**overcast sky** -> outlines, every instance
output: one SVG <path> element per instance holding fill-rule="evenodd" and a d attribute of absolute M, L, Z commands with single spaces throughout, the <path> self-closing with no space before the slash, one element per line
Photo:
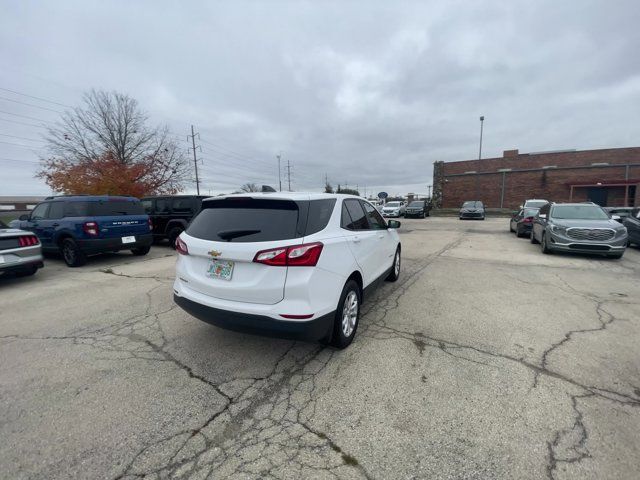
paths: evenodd
<path fill-rule="evenodd" d="M 367 187 L 367 192 L 426 193 L 431 180 L 433 162 L 472 159 L 478 156 L 479 116 L 485 115 L 483 157 L 498 156 L 506 149 L 518 148 L 522 152 L 575 148 L 580 149 L 640 146 L 640 1 L 530 1 L 406 2 L 370 1 L 263 2 L 55 1 L 47 2 L 0 0 L 0 195 L 50 194 L 43 182 L 33 178 L 39 154 L 44 155 L 41 122 L 54 122 L 65 107 L 78 105 L 84 92 L 92 88 L 121 91 L 136 98 L 154 123 L 167 123 L 185 144 L 192 123 L 201 136 L 204 193 L 231 191 L 247 181 L 277 185 L 277 154 L 291 162 L 291 183 L 294 190 L 320 190 L 326 173 L 331 184 Z M 36 96 L 49 102 L 6 91 Z"/>

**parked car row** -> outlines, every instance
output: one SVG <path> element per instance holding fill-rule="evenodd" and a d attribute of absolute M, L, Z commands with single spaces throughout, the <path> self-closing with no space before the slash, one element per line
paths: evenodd
<path fill-rule="evenodd" d="M 548 254 L 556 251 L 598 254 L 613 258 L 621 258 L 627 246 L 633 243 L 640 244 L 640 208 L 631 209 L 628 216 L 623 219 L 608 212 L 597 204 L 591 202 L 577 203 L 557 203 L 544 201 L 542 205 L 527 201 L 522 208 L 511 216 L 508 229 L 519 237 L 528 236 L 532 244 L 539 244 L 542 252 Z"/>

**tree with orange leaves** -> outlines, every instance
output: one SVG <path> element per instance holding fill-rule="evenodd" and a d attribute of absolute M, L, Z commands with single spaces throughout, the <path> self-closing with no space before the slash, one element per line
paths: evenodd
<path fill-rule="evenodd" d="M 49 158 L 42 160 L 42 169 L 37 173 L 53 190 L 67 194 L 102 194 L 142 196 L 154 194 L 174 194 L 181 190 L 188 173 L 188 162 L 175 142 L 170 139 L 168 127 L 147 128 L 147 115 L 140 111 L 136 100 L 123 94 L 92 91 L 84 97 L 84 107 L 65 112 L 58 124 L 49 130 L 47 137 L 48 148 L 51 154 Z"/>

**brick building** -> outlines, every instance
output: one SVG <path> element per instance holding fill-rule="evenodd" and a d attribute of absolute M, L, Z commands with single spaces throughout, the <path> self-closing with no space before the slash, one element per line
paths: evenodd
<path fill-rule="evenodd" d="M 522 154 L 515 150 L 504 151 L 502 157 L 477 160 L 446 162 L 439 161 L 434 163 L 434 203 L 442 208 L 458 208 L 465 200 L 481 200 L 489 208 L 514 208 L 528 198 L 542 198 L 558 202 L 581 201 L 591 200 L 603 206 L 640 206 L 640 147 L 576 151 L 560 151 Z"/>

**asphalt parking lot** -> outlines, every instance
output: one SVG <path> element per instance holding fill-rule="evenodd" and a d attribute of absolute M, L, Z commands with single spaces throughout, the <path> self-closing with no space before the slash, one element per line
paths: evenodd
<path fill-rule="evenodd" d="M 620 261 L 585 256 L 541 255 L 539 247 L 508 233 L 508 220 L 461 221 L 449 218 L 402 220 L 403 268 L 399 282 L 382 286 L 365 303 L 356 341 L 343 352 L 319 345 L 250 336 L 224 331 L 198 321 L 174 306 L 171 291 L 175 254 L 167 247 L 154 247 L 147 258 L 123 253 L 95 259 L 80 269 L 70 269 L 54 258 L 33 278 L 0 280 L 0 467 L 3 478 L 238 478 L 637 479 L 640 468 L 640 249 L 630 248 Z"/>

